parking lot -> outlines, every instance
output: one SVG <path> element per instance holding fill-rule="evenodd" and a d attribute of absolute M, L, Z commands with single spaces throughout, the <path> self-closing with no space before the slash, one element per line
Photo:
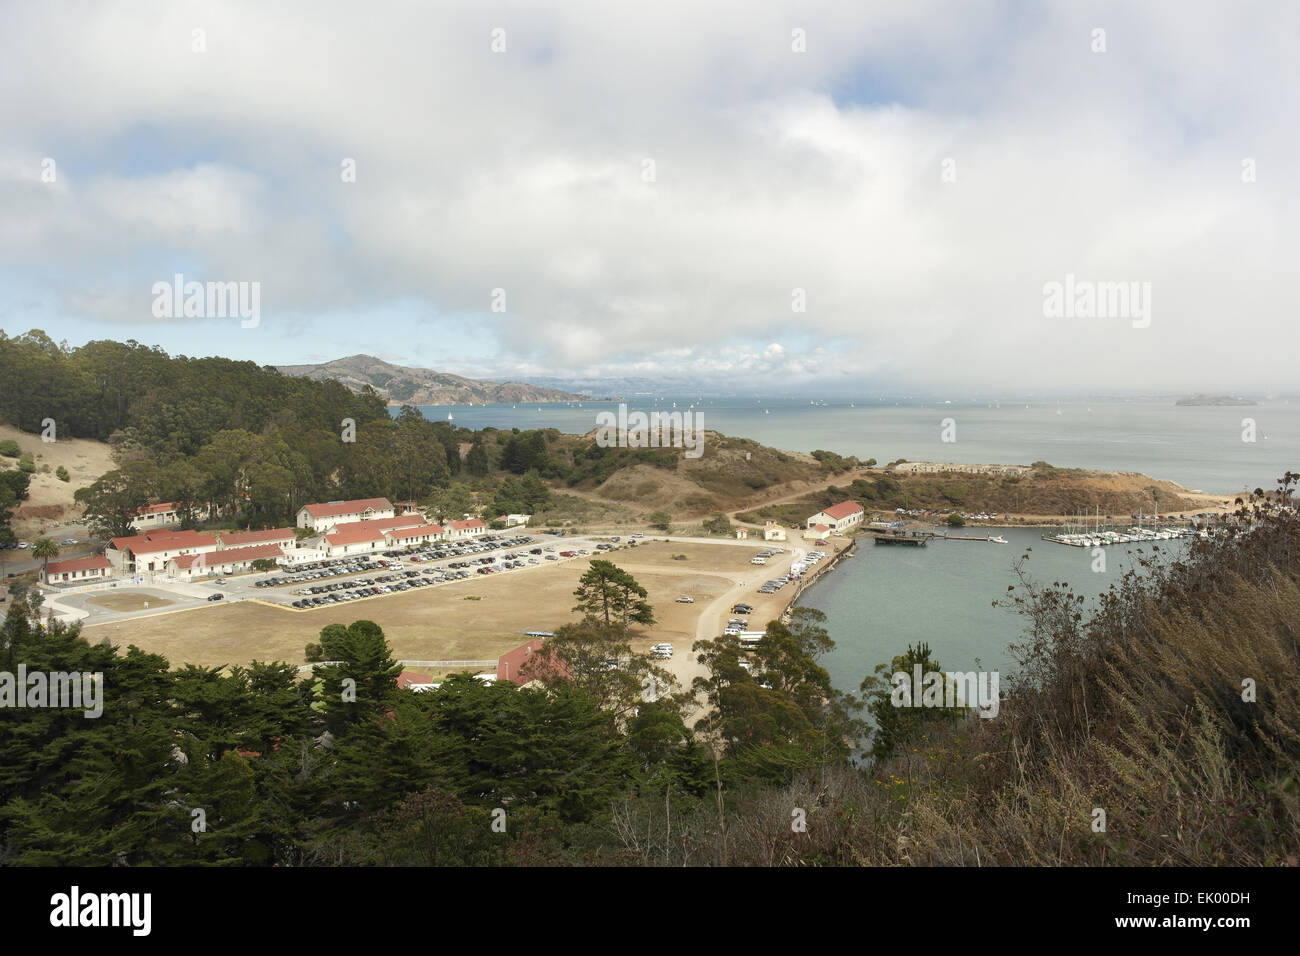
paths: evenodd
<path fill-rule="evenodd" d="M 612 543 L 563 537 L 497 534 L 459 542 L 438 542 L 417 548 L 318 561 L 242 579 L 230 578 L 212 586 L 223 588 L 233 596 L 250 596 L 293 609 L 306 610 L 484 576 L 511 572 L 574 558 L 589 557 L 617 547 Z"/>

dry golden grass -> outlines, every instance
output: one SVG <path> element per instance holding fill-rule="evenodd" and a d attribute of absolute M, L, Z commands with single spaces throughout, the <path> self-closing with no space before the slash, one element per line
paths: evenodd
<path fill-rule="evenodd" d="M 86 602 L 114 611 L 134 611 L 149 608 L 158 608 L 173 605 L 174 601 L 151 594 L 143 594 L 127 592 L 125 593 L 99 594 L 86 597 Z"/>

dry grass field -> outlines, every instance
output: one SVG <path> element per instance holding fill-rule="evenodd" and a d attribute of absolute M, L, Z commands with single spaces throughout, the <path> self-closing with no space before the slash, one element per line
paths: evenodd
<path fill-rule="evenodd" d="M 84 635 L 93 642 L 105 638 L 124 648 L 131 644 L 166 657 L 174 667 L 187 663 L 209 666 L 245 664 L 254 660 L 302 663 L 305 644 L 316 641 L 322 627 L 366 618 L 382 626 L 398 660 L 490 660 L 526 641 L 525 630 L 551 630 L 578 619 L 573 592 L 590 559 L 580 558 L 561 563 L 306 611 L 276 607 L 254 600 L 87 627 Z M 748 565 L 755 547 L 653 542 L 613 554 L 614 563 L 630 572 L 646 588 L 660 624 L 637 633 L 634 647 L 640 650 L 662 639 L 686 649 L 694 639 L 699 613 L 710 600 L 765 569 Z M 696 604 L 674 603 L 681 593 L 695 597 Z M 787 595 L 767 598 L 778 611 Z M 685 554 L 686 560 L 673 560 L 672 554 Z M 477 594 L 482 600 L 464 600 Z"/>

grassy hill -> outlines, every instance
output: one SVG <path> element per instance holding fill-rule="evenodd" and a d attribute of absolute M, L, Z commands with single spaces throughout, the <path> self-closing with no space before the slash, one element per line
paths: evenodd
<path fill-rule="evenodd" d="M 859 501 L 870 511 L 893 512 L 896 508 L 969 511 L 1048 516 L 1095 512 L 1122 517 L 1137 513 L 1151 513 L 1157 506 L 1161 513 L 1195 510 L 1198 506 L 1179 485 L 1135 473 L 1118 473 L 1058 468 L 1038 462 L 1028 474 L 1012 476 L 974 475 L 961 473 L 909 474 L 874 470 L 869 478 L 859 478 L 842 486 L 832 486 L 794 502 L 762 507 L 737 515 L 740 520 L 758 523 L 770 518 L 786 524 L 801 523 L 810 513 L 847 498 Z"/>

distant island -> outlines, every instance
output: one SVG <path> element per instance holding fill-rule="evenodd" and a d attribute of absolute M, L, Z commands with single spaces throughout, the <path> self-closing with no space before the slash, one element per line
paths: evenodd
<path fill-rule="evenodd" d="M 496 403 L 598 401 L 589 396 L 517 382 L 498 383 L 475 380 L 429 369 L 399 366 L 368 355 L 360 354 L 322 364 L 278 366 L 277 370 L 284 375 L 322 380 L 333 379 L 357 393 L 369 385 L 390 404 L 433 405 L 459 405 Z"/>
<path fill-rule="evenodd" d="M 1258 404 L 1256 401 L 1239 396 L 1209 395 L 1198 394 L 1193 396 L 1179 399 L 1175 402 L 1175 406 L 1253 406 Z"/>

